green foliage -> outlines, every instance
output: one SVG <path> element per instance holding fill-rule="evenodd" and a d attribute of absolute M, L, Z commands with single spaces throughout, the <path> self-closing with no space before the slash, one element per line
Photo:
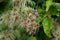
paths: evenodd
<path fill-rule="evenodd" d="M 9 10 L 13 8 L 11 7 L 13 7 L 11 2 L 9 1 L 11 0 L 2 0 L 4 1 L 0 2 L 0 14 L 3 14 L 1 13 Z"/>
<path fill-rule="evenodd" d="M 4 22 L 0 24 L 0 31 L 4 30 L 8 27 L 7 26 Z"/>
<path fill-rule="evenodd" d="M 46 3 L 46 11 L 48 11 L 52 4 L 53 3 L 52 0 L 47 0 Z"/>
<path fill-rule="evenodd" d="M 23 8 L 21 8 L 22 11 L 26 11 L 29 10 L 29 8 L 33 9 L 33 10 L 37 10 L 38 13 L 38 18 L 35 20 L 36 21 L 36 23 L 40 23 L 39 27 L 40 26 L 40 28 L 38 28 L 39 30 L 37 30 L 36 34 L 33 35 L 29 35 L 28 32 L 26 32 L 25 28 L 22 27 L 18 27 L 18 24 L 17 27 L 15 29 L 12 29 L 13 30 L 15 31 L 17 29 L 19 33 L 19 34 L 16 34 L 17 37 L 16 37 L 16 40 L 50 40 L 48 38 L 52 38 L 51 31 L 54 22 L 56 21 L 56 19 L 59 21 L 57 23 L 59 23 L 60 24 L 60 3 L 58 3 L 58 0 L 56 0 L 54 1 L 54 0 L 31 0 L 31 1 L 29 0 L 30 2 L 27 2 L 26 7 Z M 0 14 L 2 14 L 3 12 L 11 10 L 13 8 L 13 4 L 12 3 L 10 3 L 10 0 L 4 0 L 0 2 Z M 3 30 L 3 31 L 7 29 L 8 30 L 7 28 L 9 27 L 4 22 L 0 23 L 0 33 Z M 26 17 L 27 15 L 25 15 L 24 14 L 19 16 L 23 16 Z M 43 28 L 41 29 L 41 27 Z M 20 36 L 18 37 L 18 35 Z M 31 10 L 29 11 L 30 12 Z M 57 2 L 57 3 L 56 3 Z M 18 14 L 19 15 L 19 14 Z M 59 19 L 58 18 L 59 18 Z M 19 21 L 20 22 L 20 21 Z M 42 25 L 42 26 L 41 26 Z M 11 30 L 11 29 L 10 29 Z M 33 30 L 34 31 L 34 30 Z"/>
<path fill-rule="evenodd" d="M 37 40 L 36 37 L 32 37 L 32 36 L 27 39 L 29 40 Z"/>
<path fill-rule="evenodd" d="M 48 17 L 44 18 L 43 22 L 42 22 L 45 34 L 49 37 L 51 37 L 50 31 L 53 25 L 53 19 L 51 18 L 46 18 Z"/>

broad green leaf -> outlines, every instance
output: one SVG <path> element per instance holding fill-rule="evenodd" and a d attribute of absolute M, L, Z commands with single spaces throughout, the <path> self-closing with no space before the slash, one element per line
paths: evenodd
<path fill-rule="evenodd" d="M 36 37 L 29 37 L 28 40 L 37 40 Z"/>
<path fill-rule="evenodd" d="M 45 34 L 49 37 L 51 37 L 50 31 L 53 25 L 53 19 L 51 18 L 47 18 L 47 17 L 42 21 L 44 22 L 42 22 Z"/>
<path fill-rule="evenodd" d="M 53 2 L 51 1 L 53 0 L 47 0 L 46 3 L 46 11 L 48 11 Z"/>

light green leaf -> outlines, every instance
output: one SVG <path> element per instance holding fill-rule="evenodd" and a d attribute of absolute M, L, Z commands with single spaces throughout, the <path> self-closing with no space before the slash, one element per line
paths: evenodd
<path fill-rule="evenodd" d="M 29 37 L 28 40 L 37 40 L 36 37 Z"/>
<path fill-rule="evenodd" d="M 42 21 L 44 22 L 42 22 L 45 34 L 49 37 L 51 37 L 50 31 L 53 25 L 53 19 L 51 18 L 47 18 L 47 17 Z"/>
<path fill-rule="evenodd" d="M 52 0 L 47 0 L 46 3 L 46 11 L 48 11 L 50 7 L 53 3 Z"/>

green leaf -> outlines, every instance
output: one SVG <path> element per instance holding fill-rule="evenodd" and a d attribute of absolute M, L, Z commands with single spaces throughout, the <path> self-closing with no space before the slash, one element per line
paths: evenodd
<path fill-rule="evenodd" d="M 45 10 L 41 9 L 38 9 L 38 15 L 39 19 L 38 17 L 35 21 L 38 23 L 40 23 L 43 19 L 45 14 Z"/>
<path fill-rule="evenodd" d="M 49 37 L 51 37 L 50 31 L 53 25 L 53 19 L 51 18 L 47 18 L 47 17 L 42 21 L 44 22 L 42 22 L 45 34 Z"/>
<path fill-rule="evenodd" d="M 46 11 L 48 11 L 53 2 L 51 1 L 53 0 L 47 0 L 46 3 Z"/>
<path fill-rule="evenodd" d="M 60 3 L 55 3 L 52 5 L 55 5 L 57 9 L 60 9 Z"/>
<path fill-rule="evenodd" d="M 0 25 L 0 30 L 4 30 L 8 27 L 7 26 L 3 21 Z"/>
<path fill-rule="evenodd" d="M 32 36 L 27 39 L 29 40 L 37 40 L 36 37 L 32 37 Z"/>
<path fill-rule="evenodd" d="M 56 7 L 55 6 L 51 6 L 49 10 L 50 14 L 53 15 L 57 15 L 58 13 L 58 11 Z"/>

